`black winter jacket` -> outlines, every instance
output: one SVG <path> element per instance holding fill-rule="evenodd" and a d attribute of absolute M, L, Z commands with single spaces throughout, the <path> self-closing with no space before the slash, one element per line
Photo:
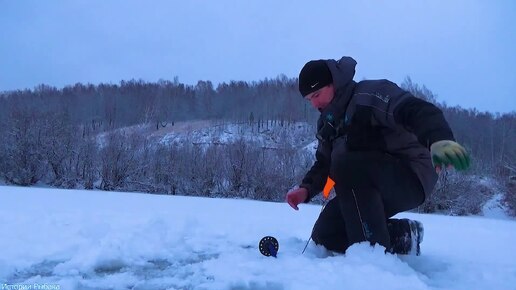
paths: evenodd
<path fill-rule="evenodd" d="M 331 123 L 331 128 L 336 128 L 337 132 L 332 138 L 326 139 L 318 134 L 319 143 L 316 153 L 316 160 L 312 167 L 305 176 L 300 186 L 305 188 L 310 192 L 306 202 L 322 191 L 330 171 L 332 151 L 338 146 L 339 150 L 354 151 L 381 151 L 406 161 L 418 177 L 420 181 L 426 196 L 432 192 L 437 180 L 437 175 L 431 161 L 429 148 L 432 143 L 441 140 L 454 140 L 453 134 L 440 109 L 432 104 L 417 98 L 388 80 L 368 80 L 355 83 L 353 79 L 355 72 L 356 61 L 350 57 L 343 57 L 339 61 L 327 60 L 327 64 L 333 76 L 333 84 L 335 88 L 335 96 L 331 103 L 322 111 L 318 121 L 318 133 L 326 124 Z"/>

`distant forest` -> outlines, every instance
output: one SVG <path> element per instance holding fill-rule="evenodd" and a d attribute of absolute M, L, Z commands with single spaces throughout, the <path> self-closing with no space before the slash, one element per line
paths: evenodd
<path fill-rule="evenodd" d="M 43 182 L 57 187 L 76 188 L 99 188 L 107 190 L 136 190 L 174 194 L 192 190 L 198 195 L 223 195 L 222 190 L 228 190 L 230 195 L 269 200 L 281 200 L 285 192 L 271 194 L 271 190 L 286 190 L 298 183 L 299 179 L 310 164 L 304 159 L 302 166 L 270 187 L 264 186 L 263 171 L 253 170 L 255 176 L 238 177 L 235 172 L 244 171 L 243 164 L 214 164 L 212 173 L 202 173 L 211 177 L 192 189 L 184 170 L 177 167 L 173 156 L 185 156 L 179 150 L 196 150 L 192 148 L 167 148 L 146 144 L 143 136 L 130 136 L 119 133 L 103 146 L 99 145 L 96 137 L 100 134 L 139 124 L 152 124 L 156 130 L 180 122 L 195 120 L 221 120 L 225 122 L 249 122 L 250 124 L 273 120 L 287 124 L 300 121 L 315 124 L 318 114 L 300 95 L 297 89 L 297 79 L 281 76 L 254 82 L 233 81 L 215 86 L 209 81 L 200 81 L 195 85 L 184 85 L 177 80 L 171 81 L 146 82 L 139 80 L 123 81 L 119 84 L 77 84 L 60 88 L 42 85 L 33 89 L 0 92 L 0 179 L 6 183 L 26 186 Z M 491 176 L 500 181 L 506 188 L 505 202 L 516 209 L 516 112 L 500 114 L 449 106 L 439 101 L 430 89 L 414 83 L 408 78 L 400 85 L 418 97 L 434 103 L 442 109 L 458 141 L 466 147 L 473 157 L 473 168 L 463 177 L 458 179 L 453 174 L 441 181 L 434 194 L 435 200 L 429 202 L 424 211 L 437 211 L 457 209 L 457 204 L 467 202 L 466 190 L 472 190 L 463 181 L 480 176 Z M 267 162 L 284 161 L 292 157 L 291 153 L 277 153 Z M 190 153 L 198 158 L 200 154 L 223 154 L 216 149 Z M 450 202 L 451 191 L 455 189 L 449 185 L 455 185 L 462 193 Z M 235 154 L 242 151 L 242 146 L 252 151 L 249 144 L 234 144 Z M 467 206 L 457 214 L 474 213 L 480 209 Z M 223 168 L 236 174 L 231 177 L 219 175 Z M 182 159 L 185 164 L 196 164 L 206 170 L 207 165 Z M 244 187 L 253 189 L 253 195 L 241 194 Z M 164 151 L 172 164 L 163 164 Z M 217 178 L 226 182 L 217 185 Z M 228 185 L 228 180 L 239 184 Z M 214 158 L 204 155 L 208 161 Z"/>

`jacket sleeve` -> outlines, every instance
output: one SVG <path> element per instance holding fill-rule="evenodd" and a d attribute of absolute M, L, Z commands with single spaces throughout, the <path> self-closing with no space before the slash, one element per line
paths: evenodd
<path fill-rule="evenodd" d="M 415 97 L 408 92 L 400 88 L 395 84 L 386 80 L 382 80 L 375 83 L 374 88 L 375 94 L 368 94 L 364 102 L 373 107 L 377 121 L 386 126 L 393 128 L 401 126 L 406 130 L 416 135 L 420 143 L 427 148 L 436 141 L 445 140 L 454 140 L 453 134 L 440 109 L 431 103 Z"/>
<path fill-rule="evenodd" d="M 322 191 L 328 176 L 330 167 L 330 161 L 328 157 L 323 153 L 324 151 L 328 152 L 325 147 L 331 145 L 327 145 L 319 141 L 318 147 L 315 156 L 316 156 L 316 160 L 309 171 L 308 171 L 303 179 L 301 184 L 299 187 L 308 189 L 308 198 L 303 202 L 307 203 L 314 197 Z"/>
<path fill-rule="evenodd" d="M 452 131 L 441 110 L 431 103 L 415 97 L 408 93 L 409 96 L 405 97 L 403 101 L 398 104 L 393 113 L 395 121 L 409 131 L 413 133 L 418 137 L 418 141 L 425 147 L 430 148 L 430 145 L 437 141 L 444 140 L 451 140 L 455 141 Z"/>

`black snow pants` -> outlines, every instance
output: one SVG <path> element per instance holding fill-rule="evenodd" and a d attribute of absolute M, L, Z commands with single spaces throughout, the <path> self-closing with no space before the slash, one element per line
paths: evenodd
<path fill-rule="evenodd" d="M 336 196 L 324 208 L 315 224 L 312 234 L 312 238 L 316 244 L 320 244 L 333 251 L 340 252 L 345 252 L 348 247 L 357 242 L 368 241 L 372 244 L 379 244 L 389 249 L 391 245 L 387 223 L 388 219 L 396 214 L 416 207 L 424 202 L 425 196 L 422 185 L 416 175 L 411 169 L 407 162 L 385 153 L 373 151 L 369 152 L 347 152 L 335 158 L 332 157 L 330 176 L 334 179 Z"/>

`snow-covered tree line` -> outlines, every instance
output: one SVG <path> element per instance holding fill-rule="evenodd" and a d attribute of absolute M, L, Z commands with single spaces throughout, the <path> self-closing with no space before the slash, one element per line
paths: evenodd
<path fill-rule="evenodd" d="M 227 122 L 249 122 L 249 131 L 272 120 L 286 126 L 293 121 L 304 121 L 314 124 L 318 114 L 298 95 L 296 79 L 279 78 L 250 83 L 242 82 L 222 83 L 215 88 L 210 81 L 201 81 L 195 86 L 184 85 L 177 81 L 152 83 L 133 81 L 116 84 L 84 85 L 78 84 L 60 89 L 41 85 L 33 90 L 3 92 L 0 97 L 0 178 L 8 184 L 31 185 L 41 182 L 58 187 L 100 188 L 106 190 L 129 190 L 159 193 L 253 198 L 267 200 L 281 200 L 288 189 L 296 185 L 311 164 L 313 157 L 296 149 L 299 144 L 285 144 L 284 148 L 272 149 L 240 140 L 231 144 L 196 145 L 191 142 L 182 146 L 155 144 L 144 134 L 121 129 L 132 125 L 146 123 L 160 130 L 177 122 L 204 119 L 215 119 Z M 433 197 L 420 209 L 424 211 L 444 211 L 458 214 L 479 211 L 479 204 L 489 195 L 471 187 L 475 176 L 494 176 L 507 185 L 506 201 L 516 208 L 514 179 L 516 164 L 516 113 L 496 114 L 447 106 L 436 102 L 436 97 L 430 90 L 407 79 L 402 86 L 417 96 L 435 103 L 442 108 L 457 138 L 471 153 L 474 161 L 472 170 L 465 175 L 443 174 Z M 106 136 L 100 143 L 99 134 Z"/>
<path fill-rule="evenodd" d="M 441 108 L 453 131 L 456 139 L 471 153 L 472 161 L 472 169 L 464 175 L 459 175 L 446 173 L 442 174 L 431 199 L 427 201 L 423 207 L 425 211 L 444 210 L 448 212 L 463 214 L 467 212 L 474 213 L 479 211 L 478 204 L 486 200 L 495 189 L 488 189 L 476 182 L 483 176 L 491 176 L 498 180 L 503 186 L 505 193 L 504 200 L 512 211 L 512 215 L 516 216 L 516 110 L 505 114 L 485 112 L 481 112 L 475 109 L 464 109 L 459 106 L 451 107 L 444 103 L 437 102 L 436 95 L 426 87 L 414 83 L 408 77 L 401 86 L 417 97 L 424 99 L 435 104 Z"/>
<path fill-rule="evenodd" d="M 8 134 L 1 152 L 0 171 L 6 183 L 27 186 L 43 182 L 60 188 L 78 188 L 110 190 L 137 191 L 156 193 L 206 196 L 215 197 L 236 197 L 267 200 L 280 200 L 285 192 L 295 185 L 311 162 L 312 157 L 307 153 L 301 153 L 293 147 L 273 149 L 258 146 L 243 140 L 221 145 L 196 145 L 186 140 L 182 146 L 150 143 L 144 134 L 123 129 L 109 134 L 99 143 L 98 138 L 94 135 L 69 126 L 61 126 L 57 116 L 47 116 L 49 121 L 43 127 L 39 127 L 29 118 L 19 121 Z"/>

